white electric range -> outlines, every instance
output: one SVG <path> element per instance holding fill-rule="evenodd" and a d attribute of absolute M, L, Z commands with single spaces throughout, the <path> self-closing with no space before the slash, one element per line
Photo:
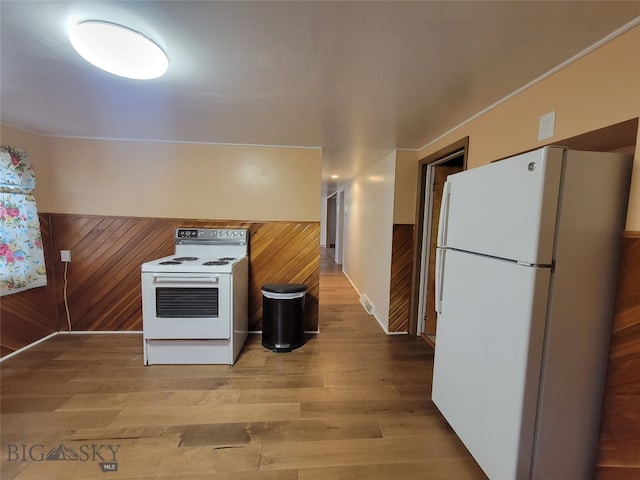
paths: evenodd
<path fill-rule="evenodd" d="M 247 229 L 177 228 L 174 236 L 175 254 L 144 263 L 141 268 L 143 324 L 144 364 L 234 364 L 248 335 L 248 253 L 249 233 Z"/>

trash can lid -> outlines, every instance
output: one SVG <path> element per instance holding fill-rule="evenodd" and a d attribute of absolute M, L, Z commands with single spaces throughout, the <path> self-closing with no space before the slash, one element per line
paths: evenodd
<path fill-rule="evenodd" d="M 277 293 L 291 293 L 306 292 L 306 286 L 303 284 L 268 284 L 262 286 L 262 290 L 266 292 Z"/>

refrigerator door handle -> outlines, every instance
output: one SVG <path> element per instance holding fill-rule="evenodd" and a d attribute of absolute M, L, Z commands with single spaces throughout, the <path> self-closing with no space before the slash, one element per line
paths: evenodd
<path fill-rule="evenodd" d="M 438 225 L 438 229 L 437 246 L 446 246 L 447 237 L 447 233 L 449 210 L 450 194 L 451 184 L 448 180 L 444 184 L 441 205 Z"/>
<path fill-rule="evenodd" d="M 446 249 L 438 248 L 436 250 L 435 294 L 435 309 L 438 314 L 442 313 L 443 284 L 444 268 L 445 259 L 446 253 Z"/>

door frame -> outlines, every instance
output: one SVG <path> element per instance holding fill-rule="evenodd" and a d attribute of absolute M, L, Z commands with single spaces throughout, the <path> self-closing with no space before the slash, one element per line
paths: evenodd
<path fill-rule="evenodd" d="M 440 163 L 444 163 L 450 159 L 456 157 L 463 156 L 463 170 L 466 170 L 469 146 L 469 136 L 460 140 L 441 149 L 419 161 L 418 171 L 416 203 L 415 232 L 414 238 L 413 255 L 412 285 L 409 324 L 409 335 L 421 336 L 421 332 L 418 327 L 422 321 L 421 317 L 424 312 L 424 295 L 422 286 L 426 279 L 426 275 L 428 267 L 428 259 L 430 236 L 429 228 L 425 233 L 425 224 L 429 226 L 433 213 L 433 200 L 430 189 L 426 188 L 427 181 L 433 178 L 433 169 Z"/>
<path fill-rule="evenodd" d="M 333 193 L 326 198 L 326 213 L 325 217 L 326 219 L 325 226 L 325 242 L 326 248 L 335 248 L 336 240 L 337 223 L 336 214 L 336 195 L 337 194 Z"/>
<path fill-rule="evenodd" d="M 337 190 L 336 197 L 336 225 L 335 260 L 336 264 L 342 265 L 343 261 L 344 226 L 345 209 L 344 190 Z"/>

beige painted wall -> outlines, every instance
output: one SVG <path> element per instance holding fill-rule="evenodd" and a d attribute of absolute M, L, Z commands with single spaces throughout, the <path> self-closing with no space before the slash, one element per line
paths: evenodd
<path fill-rule="evenodd" d="M 420 159 L 466 136 L 470 136 L 468 167 L 473 168 L 498 159 L 640 116 L 640 26 L 629 31 L 547 78 L 452 132 L 420 151 Z M 634 171 L 626 230 L 640 231 L 640 140 L 636 145 Z M 545 113 L 556 110 L 555 136 L 538 143 L 537 137 L 539 117 Z"/>
<path fill-rule="evenodd" d="M 350 181 L 345 188 L 345 216 L 343 270 L 360 295 L 365 293 L 374 307 L 374 316 L 384 331 L 388 333 L 391 273 L 391 264 L 393 233 L 393 224 L 414 224 L 415 218 L 417 177 L 419 151 L 396 150 L 391 152 Z"/>
<path fill-rule="evenodd" d="M 393 224 L 415 224 L 415 219 L 416 197 L 418 167 L 419 151 L 400 150 L 396 150 L 396 159 L 395 184 Z"/>
<path fill-rule="evenodd" d="M 343 255 L 343 270 L 354 286 L 359 294 L 366 294 L 374 306 L 374 316 L 384 330 L 388 332 L 391 252 L 392 248 L 395 173 L 396 169 L 396 152 L 393 151 L 350 181 L 345 190 L 345 219 Z"/>
<path fill-rule="evenodd" d="M 223 145 L 77 139 L 48 137 L 44 139 L 45 176 L 39 173 L 38 182 L 45 184 L 48 201 L 39 206 L 40 211 L 59 213 L 174 218 L 254 220 L 259 221 L 320 221 L 321 169 L 322 150 L 317 149 Z M 29 143 L 24 147 L 31 151 L 36 147 L 42 150 L 39 138 L 20 139 L 16 135 L 14 143 Z"/>

